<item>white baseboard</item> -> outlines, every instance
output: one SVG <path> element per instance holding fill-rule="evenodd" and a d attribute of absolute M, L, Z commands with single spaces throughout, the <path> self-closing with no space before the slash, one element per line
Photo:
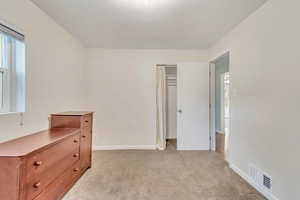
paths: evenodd
<path fill-rule="evenodd" d="M 216 133 L 223 134 L 225 135 L 225 132 L 224 131 L 216 130 Z"/>
<path fill-rule="evenodd" d="M 177 146 L 177 150 L 182 151 L 207 151 L 210 149 L 208 148 L 204 148 L 200 146 Z"/>
<path fill-rule="evenodd" d="M 156 145 L 156 150 L 161 151 L 167 150 L 158 146 L 160 145 Z"/>
<path fill-rule="evenodd" d="M 251 179 L 248 174 L 244 172 L 234 165 L 230 164 L 230 168 L 239 175 L 245 180 L 253 187 L 263 195 L 269 200 L 278 200 L 280 199 L 276 197 L 271 193 L 267 191 L 258 184 Z"/>
<path fill-rule="evenodd" d="M 156 148 L 156 146 L 154 145 L 113 145 L 109 146 L 93 146 L 93 151 L 100 150 L 155 150 Z"/>

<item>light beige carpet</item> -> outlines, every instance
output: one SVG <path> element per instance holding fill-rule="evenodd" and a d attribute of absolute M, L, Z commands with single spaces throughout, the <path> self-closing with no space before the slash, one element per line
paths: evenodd
<path fill-rule="evenodd" d="M 171 144 L 166 151 L 97 151 L 93 152 L 93 165 L 64 198 L 63 200 L 263 200 L 265 199 L 242 179 L 232 171 L 217 153 L 208 152 L 186 151 L 176 151 L 175 147 Z"/>

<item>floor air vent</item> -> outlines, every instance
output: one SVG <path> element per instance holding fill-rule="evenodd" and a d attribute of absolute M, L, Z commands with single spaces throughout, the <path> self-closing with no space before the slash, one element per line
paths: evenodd
<path fill-rule="evenodd" d="M 272 179 L 268 176 L 267 175 L 263 175 L 263 183 L 264 187 L 265 187 L 269 190 L 273 189 L 272 188 Z"/>
<path fill-rule="evenodd" d="M 263 187 L 265 190 L 270 192 L 272 189 L 272 180 L 271 176 L 268 175 L 264 172 L 259 169 L 255 166 L 251 164 L 250 166 L 249 164 L 249 175 L 252 180 L 261 187 Z"/>

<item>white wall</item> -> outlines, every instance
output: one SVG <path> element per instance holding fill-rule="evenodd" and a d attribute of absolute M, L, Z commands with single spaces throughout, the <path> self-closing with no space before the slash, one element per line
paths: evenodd
<path fill-rule="evenodd" d="M 150 147 L 155 145 L 156 128 L 155 123 L 155 64 L 175 64 L 183 62 L 192 62 L 209 61 L 207 51 L 186 50 L 114 50 L 88 49 L 88 65 L 85 66 L 85 51 L 79 42 L 66 32 L 44 13 L 27 0 L 10 0 L 1 2 L 0 11 L 0 18 L 16 26 L 26 34 L 27 52 L 27 110 L 24 117 L 24 126 L 19 126 L 19 114 L 0 115 L 0 142 L 48 127 L 47 117 L 49 113 L 73 109 L 88 109 L 95 110 L 95 137 L 94 144 L 98 146 L 120 145 L 133 146 L 145 145 Z M 300 163 L 299 158 L 300 146 L 299 148 L 300 135 L 297 131 L 298 127 L 300 94 L 298 93 L 299 87 L 300 5 L 300 0 L 269 0 L 266 4 L 242 23 L 210 49 L 211 61 L 229 49 L 231 53 L 232 94 L 232 125 L 229 158 L 230 162 L 244 173 L 248 172 L 248 166 L 251 162 L 272 176 L 274 180 L 274 194 L 282 200 L 298 199 L 300 193 L 298 188 Z"/>
<path fill-rule="evenodd" d="M 83 101 L 83 97 L 82 93 L 83 89 L 83 67 L 85 63 L 85 50 L 78 41 L 58 25 L 49 17 L 32 3 L 27 0 L 8 0 L 6 1 L 1 1 L 0 12 L 0 20 L 11 24 L 21 30 L 26 36 L 26 44 L 27 96 L 26 111 L 24 115 L 24 126 L 20 126 L 20 115 L 16 114 L 0 115 L 0 142 L 34 132 L 48 127 L 48 114 L 55 112 L 73 109 L 82 109 Z"/>
<path fill-rule="evenodd" d="M 187 50 L 116 50 L 89 49 L 88 54 L 88 65 L 86 73 L 86 77 L 88 105 L 95 111 L 95 131 L 94 145 L 104 148 L 108 146 L 119 146 L 154 147 L 156 142 L 156 89 L 155 64 L 176 64 L 182 62 L 189 62 L 206 61 L 208 57 L 205 51 Z"/>
<path fill-rule="evenodd" d="M 212 60 L 227 50 L 231 53 L 230 69 L 232 77 L 232 127 L 230 141 L 229 159 L 233 165 L 240 169 L 244 173 L 248 173 L 248 166 L 251 162 L 272 176 L 274 183 L 273 193 L 281 200 L 290 200 L 299 199 L 300 195 L 299 184 L 300 154 L 300 136 L 298 129 L 300 108 L 299 104 L 300 100 L 299 85 L 300 66 L 299 62 L 300 54 L 300 0 L 269 0 L 266 4 L 242 23 L 210 49 Z"/>

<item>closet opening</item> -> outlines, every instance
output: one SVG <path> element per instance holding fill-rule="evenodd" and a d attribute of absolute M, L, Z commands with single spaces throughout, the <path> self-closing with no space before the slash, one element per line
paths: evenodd
<path fill-rule="evenodd" d="M 157 118 L 158 134 L 157 139 L 158 149 L 163 150 L 167 149 L 168 150 L 177 150 L 177 65 L 157 65 Z"/>

